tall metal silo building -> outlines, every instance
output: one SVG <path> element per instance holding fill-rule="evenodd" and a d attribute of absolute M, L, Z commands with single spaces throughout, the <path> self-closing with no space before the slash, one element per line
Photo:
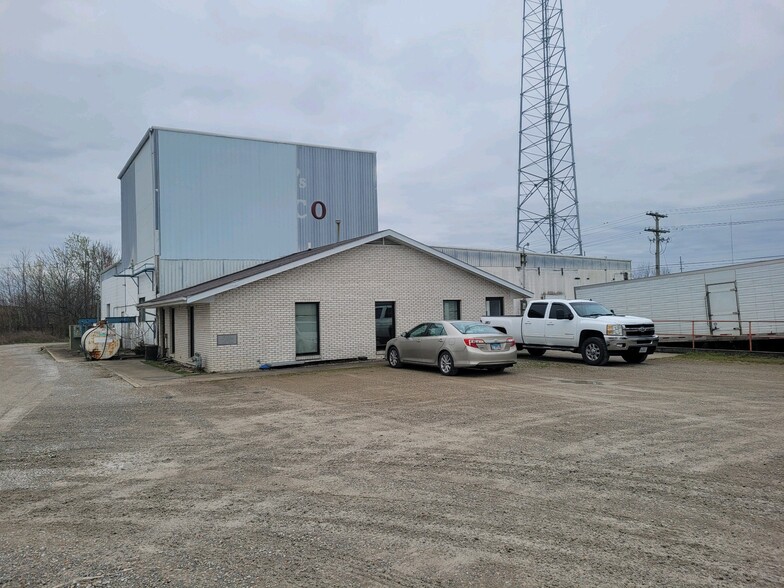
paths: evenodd
<path fill-rule="evenodd" d="M 155 127 L 148 130 L 121 171 L 122 261 L 103 273 L 101 317 L 137 316 L 137 303 L 296 252 L 376 232 L 378 228 L 376 154 L 371 152 L 279 142 Z M 125 337 L 151 342 L 155 318 L 140 316 L 137 322 L 138 335 L 131 335 L 132 328 L 126 327 Z"/>

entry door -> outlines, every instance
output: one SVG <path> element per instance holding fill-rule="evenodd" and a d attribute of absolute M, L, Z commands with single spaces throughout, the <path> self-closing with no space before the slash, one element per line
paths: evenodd
<path fill-rule="evenodd" d="M 389 340 L 395 336 L 395 303 L 391 301 L 379 302 L 378 300 L 375 304 L 376 343 L 377 350 L 383 350 Z"/>
<path fill-rule="evenodd" d="M 741 334 L 736 282 L 726 282 L 728 283 L 711 284 L 707 285 L 708 312 L 711 334 L 716 335 L 737 335 Z M 732 321 L 730 322 L 718 322 L 720 321 Z"/>

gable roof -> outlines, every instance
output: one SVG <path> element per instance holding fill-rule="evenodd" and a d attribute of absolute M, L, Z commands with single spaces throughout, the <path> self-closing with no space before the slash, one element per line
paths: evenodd
<path fill-rule="evenodd" d="M 183 289 L 176 291 L 139 305 L 138 308 L 152 308 L 195 303 L 219 294 L 275 275 L 370 243 L 388 241 L 408 246 L 503 287 L 518 293 L 523 297 L 533 297 L 532 292 L 519 286 L 443 253 L 392 230 L 385 230 L 380 232 L 320 247 L 299 252 L 264 263 Z"/>

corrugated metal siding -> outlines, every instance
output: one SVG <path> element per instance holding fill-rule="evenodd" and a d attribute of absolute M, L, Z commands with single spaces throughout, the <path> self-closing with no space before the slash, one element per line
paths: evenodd
<path fill-rule="evenodd" d="M 227 259 L 225 260 L 161 260 L 159 265 L 160 279 L 160 296 L 210 280 L 263 263 L 270 260 L 245 260 Z"/>
<path fill-rule="evenodd" d="M 134 161 L 135 187 L 136 225 L 136 256 L 134 260 L 137 265 L 151 259 L 154 254 L 155 204 L 153 174 L 152 145 L 148 140 L 137 155 Z"/>
<path fill-rule="evenodd" d="M 645 316 L 662 324 L 661 332 L 691 334 L 691 324 L 666 323 L 667 320 L 704 321 L 695 325 L 695 333 L 708 335 L 710 331 L 706 322 L 709 318 L 706 300 L 707 285 L 734 281 L 737 286 L 740 317 L 741 323 L 745 321 L 784 320 L 784 259 L 750 265 L 675 274 L 653 278 L 580 287 L 576 289 L 577 296 L 594 299 L 613 309 L 620 314 L 629 314 Z M 755 323 L 752 329 L 784 334 L 784 324 L 764 323 Z M 747 325 L 742 325 L 742 332 L 746 333 Z"/>
<path fill-rule="evenodd" d="M 157 130 L 160 192 L 161 257 L 168 259 L 239 259 L 276 258 L 297 250 L 297 202 L 296 147 L 291 145 L 171 131 Z"/>
<path fill-rule="evenodd" d="M 521 267 L 521 252 L 509 251 L 475 250 L 471 249 L 448 247 L 434 247 L 434 249 L 467 263 L 476 267 Z"/>
<path fill-rule="evenodd" d="M 121 177 L 121 225 L 122 249 L 121 254 L 122 260 L 121 267 L 125 268 L 129 267 L 131 259 L 136 259 L 136 241 L 137 237 L 136 224 L 135 181 L 135 174 L 134 165 L 133 163 L 126 169 L 126 173 Z"/>
<path fill-rule="evenodd" d="M 362 152 L 305 146 L 297 146 L 298 191 L 300 200 L 298 214 L 298 250 L 305 250 L 309 245 L 313 248 L 337 242 L 336 220 L 340 220 L 340 239 L 344 240 L 378 232 L 378 219 L 376 181 L 376 158 L 374 153 Z M 312 204 L 318 201 L 324 203 L 327 215 L 322 219 L 314 218 L 311 212 Z"/>
<path fill-rule="evenodd" d="M 737 279 L 740 316 L 741 321 L 764 321 L 754 324 L 756 328 L 765 333 L 784 333 L 784 323 L 766 323 L 765 320 L 784 321 L 784 260 L 776 263 L 765 265 L 747 267 L 738 269 L 736 273 Z M 745 333 L 746 327 L 742 325 Z"/>
<path fill-rule="evenodd" d="M 566 256 L 526 252 L 526 265 L 529 269 L 582 270 L 605 270 L 612 273 L 623 272 L 631 272 L 631 261 L 577 256 Z M 484 250 L 450 247 L 433 247 L 437 250 L 477 267 L 521 267 L 521 259 L 522 251 Z"/>
<path fill-rule="evenodd" d="M 621 281 L 627 278 L 631 270 L 631 261 L 575 256 L 565 256 L 525 252 L 525 268 L 522 269 L 522 251 L 483 250 L 449 247 L 433 247 L 439 251 L 512 282 L 523 286 L 534 293 L 534 298 L 557 297 L 573 298 L 575 285 L 590 283 L 602 283 L 610 281 Z"/>

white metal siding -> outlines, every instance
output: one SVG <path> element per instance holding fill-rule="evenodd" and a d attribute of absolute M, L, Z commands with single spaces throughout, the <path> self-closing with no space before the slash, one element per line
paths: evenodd
<path fill-rule="evenodd" d="M 136 254 L 134 261 L 137 266 L 147 260 L 151 259 L 154 255 L 155 215 L 152 146 L 149 140 L 139 152 L 134 161 L 133 172 L 135 176 L 135 206 L 136 210 L 135 223 L 135 230 Z"/>
<path fill-rule="evenodd" d="M 158 130 L 158 163 L 160 203 L 161 257 L 167 259 L 239 259 L 276 258 L 297 251 L 297 202 L 296 147 L 292 145 L 170 131 Z"/>
<path fill-rule="evenodd" d="M 695 333 L 700 334 L 710 334 L 706 301 L 706 289 L 708 284 L 735 282 L 737 286 L 741 326 L 743 333 L 747 333 L 748 321 L 784 320 L 784 259 L 774 261 L 674 274 L 652 278 L 577 288 L 577 297 L 594 299 L 621 314 L 631 314 L 647 317 L 662 325 L 661 332 L 691 334 L 691 324 L 682 323 L 678 329 L 675 324 L 665 322 L 674 319 L 701 321 L 695 324 Z M 753 330 L 773 333 L 784 333 L 784 323 L 754 323 Z"/>
<path fill-rule="evenodd" d="M 374 153 L 305 146 L 297 146 L 298 198 L 304 201 L 298 216 L 298 250 L 331 244 L 337 241 L 337 227 L 336 220 L 340 220 L 340 239 L 345 240 L 378 232 L 378 220 L 376 182 L 376 159 Z M 315 219 L 311 213 L 312 204 L 317 201 L 325 203 L 326 215 L 323 219 Z"/>
<path fill-rule="evenodd" d="M 218 259 L 208 259 L 206 260 L 160 260 L 159 268 L 160 276 L 160 296 L 201 283 L 269 261 L 265 259 L 228 259 L 224 260 Z"/>

